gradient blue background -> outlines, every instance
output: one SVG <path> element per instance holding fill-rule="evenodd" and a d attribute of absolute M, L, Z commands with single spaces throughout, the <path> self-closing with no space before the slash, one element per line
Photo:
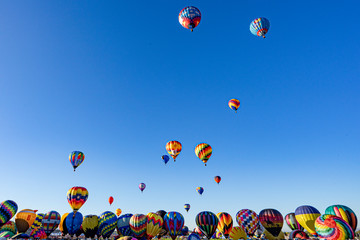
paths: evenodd
<path fill-rule="evenodd" d="M 347 205 L 360 215 L 359 197 L 360 123 L 359 105 L 360 75 L 358 13 L 360 1 L 255 1 L 144 1 L 0 1 L 0 125 L 1 201 L 11 199 L 18 203 L 19 209 L 30 208 L 45 212 L 56 210 L 62 214 L 71 210 L 66 198 L 66 191 L 73 186 L 85 186 L 89 192 L 89 198 L 80 211 L 84 214 L 99 214 L 107 210 L 123 209 L 123 213 L 146 213 L 159 210 L 178 211 L 184 215 L 186 225 L 194 229 L 196 213 L 204 210 L 229 212 L 235 218 L 237 211 L 246 207 L 259 213 L 263 208 L 276 208 L 284 215 L 305 204 L 311 205 L 323 212 L 327 206 L 338 203 Z M 178 15 L 181 9 L 189 5 L 197 6 L 202 11 L 202 21 L 193 33 L 178 24 Z M 261 16 L 269 18 L 271 26 L 266 39 L 252 35 L 249 30 L 250 21 Z M 169 139 L 182 142 L 183 149 L 176 162 L 171 161 L 165 166 L 161 159 Z M 195 145 L 207 141 L 213 148 L 213 154 L 206 168 L 194 153 Z M 73 149 L 85 152 L 85 161 L 74 174 L 68 158 Z M 240 98 L 241 106 L 236 115 L 226 104 L 232 98 Z M 140 181 L 148 186 L 142 194 L 138 188 Z M 217 174 L 223 178 L 219 186 L 212 178 Z M 195 190 L 199 185 L 206 190 L 201 197 Z M 185 203 L 192 204 L 188 214 L 182 207 Z M 109 195 L 116 199 L 111 207 L 108 203 Z"/>

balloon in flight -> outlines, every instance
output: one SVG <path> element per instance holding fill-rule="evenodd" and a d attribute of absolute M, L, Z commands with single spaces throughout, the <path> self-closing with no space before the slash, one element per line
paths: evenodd
<path fill-rule="evenodd" d="M 238 109 L 240 105 L 240 101 L 237 99 L 233 99 L 229 100 L 228 104 L 230 108 L 236 112 L 237 112 Z"/>
<path fill-rule="evenodd" d="M 166 149 L 169 154 L 174 160 L 174 163 L 177 157 L 180 153 L 182 149 L 182 146 L 180 142 L 176 141 L 169 141 L 166 145 Z"/>
<path fill-rule="evenodd" d="M 114 199 L 111 195 L 108 200 L 110 205 L 111 206 L 114 200 Z"/>
<path fill-rule="evenodd" d="M 115 212 L 115 214 L 119 217 L 121 215 L 122 211 L 120 208 L 117 208 Z"/>
<path fill-rule="evenodd" d="M 209 144 L 205 143 L 200 143 L 202 144 L 198 144 L 195 148 L 195 153 L 200 160 L 204 163 L 205 163 L 205 167 L 207 162 L 208 161 L 212 154 L 212 148 Z"/>
<path fill-rule="evenodd" d="M 205 190 L 201 187 L 197 187 L 196 190 L 200 195 L 202 195 L 204 191 Z"/>
<path fill-rule="evenodd" d="M 142 193 L 146 187 L 145 183 L 140 183 L 139 185 L 139 189 L 140 189 Z"/>
<path fill-rule="evenodd" d="M 188 6 L 181 10 L 181 11 L 179 14 L 179 22 L 183 27 L 191 30 L 192 32 L 194 28 L 197 27 L 201 20 L 201 13 L 199 9 L 193 6 Z"/>
<path fill-rule="evenodd" d="M 270 23 L 269 20 L 263 17 L 261 17 L 253 20 L 250 25 L 250 29 L 251 33 L 257 36 L 259 36 L 265 38 L 265 36 L 267 33 L 270 27 Z"/>
<path fill-rule="evenodd" d="M 190 204 L 184 204 L 184 209 L 188 212 L 190 208 Z"/>
<path fill-rule="evenodd" d="M 215 176 L 214 178 L 215 182 L 219 184 L 221 180 L 221 177 L 219 176 Z"/>
<path fill-rule="evenodd" d="M 168 163 L 169 159 L 170 159 L 168 155 L 163 155 L 162 158 L 163 162 L 164 160 L 165 165 Z"/>
<path fill-rule="evenodd" d="M 81 165 L 85 158 L 84 153 L 83 153 L 80 151 L 73 151 L 69 156 L 69 160 L 71 164 L 73 167 L 74 171 L 75 171 L 77 167 Z"/>

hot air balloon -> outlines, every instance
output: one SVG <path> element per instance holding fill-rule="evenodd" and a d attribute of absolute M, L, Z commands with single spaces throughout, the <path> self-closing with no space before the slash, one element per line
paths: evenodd
<path fill-rule="evenodd" d="M 298 223 L 295 217 L 295 213 L 290 213 L 285 216 L 285 220 L 287 224 L 291 230 L 299 230 L 303 231 L 303 227 Z"/>
<path fill-rule="evenodd" d="M 221 239 L 223 234 L 219 231 L 218 231 L 216 232 L 215 233 L 215 238 L 217 239 Z"/>
<path fill-rule="evenodd" d="M 300 230 L 292 230 L 294 231 L 290 232 L 289 237 L 290 240 L 295 239 L 310 239 L 310 238 L 304 231 Z"/>
<path fill-rule="evenodd" d="M 201 240 L 200 236 L 196 233 L 191 233 L 188 237 L 187 239 L 190 240 Z"/>
<path fill-rule="evenodd" d="M 303 227 L 311 234 L 314 236 L 317 236 L 314 224 L 315 224 L 315 220 L 321 215 L 319 211 L 315 208 L 311 206 L 307 206 L 306 205 L 298 207 L 295 211 L 295 216 L 298 223 Z"/>
<path fill-rule="evenodd" d="M 51 211 L 46 214 L 45 215 L 42 220 L 42 225 L 45 232 L 47 236 L 51 236 L 49 235 L 57 228 L 60 223 L 61 217 L 59 213 L 55 211 Z"/>
<path fill-rule="evenodd" d="M 189 230 L 187 226 L 184 226 L 181 231 L 181 235 L 184 236 L 186 236 L 189 232 Z"/>
<path fill-rule="evenodd" d="M 259 218 L 260 222 L 265 229 L 275 237 L 277 237 L 281 231 L 283 224 L 283 217 L 280 212 L 275 209 L 263 209 L 259 214 Z"/>
<path fill-rule="evenodd" d="M 6 231 L 10 231 L 11 232 L 15 235 L 17 232 L 17 230 L 15 222 L 11 221 L 9 221 L 1 227 L 0 228 L 0 232 Z"/>
<path fill-rule="evenodd" d="M 85 157 L 83 153 L 79 151 L 73 151 L 69 156 L 69 160 L 72 165 L 74 169 L 74 171 L 75 171 L 77 167 L 81 165 L 84 160 Z"/>
<path fill-rule="evenodd" d="M 113 203 L 114 199 L 112 196 L 111 196 L 110 195 L 108 202 L 109 200 L 110 207 L 112 203 Z"/>
<path fill-rule="evenodd" d="M 184 220 L 183 215 L 178 212 L 168 212 L 164 217 L 164 225 L 166 230 L 172 239 L 175 240 L 177 236 L 178 235 L 180 234 L 182 229 L 184 225 Z"/>
<path fill-rule="evenodd" d="M 263 17 L 261 17 L 253 20 L 250 25 L 250 30 L 252 34 L 263 37 L 264 38 L 270 27 L 270 23 L 269 20 Z"/>
<path fill-rule="evenodd" d="M 236 219 L 240 227 L 244 230 L 246 234 L 250 237 L 255 233 L 255 231 L 259 226 L 259 219 L 257 215 L 254 211 L 247 209 L 241 209 L 236 215 Z"/>
<path fill-rule="evenodd" d="M 166 235 L 167 233 L 166 229 L 165 228 L 164 224 L 163 223 L 162 229 L 158 235 L 157 236 L 158 240 L 159 239 Z M 163 210 L 160 210 L 156 212 L 157 214 L 161 216 L 164 221 L 164 218 L 167 212 Z"/>
<path fill-rule="evenodd" d="M 146 231 L 147 219 L 145 215 L 141 214 L 134 214 L 130 219 L 129 224 L 134 236 L 139 239 L 145 235 Z"/>
<path fill-rule="evenodd" d="M 122 211 L 119 207 L 117 210 L 116 208 L 115 214 L 119 217 L 121 215 Z"/>
<path fill-rule="evenodd" d="M 212 149 L 210 145 L 206 143 L 200 143 L 202 144 L 198 144 L 195 149 L 195 153 L 200 160 L 204 163 L 205 163 L 205 167 L 207 162 L 208 161 L 212 154 Z"/>
<path fill-rule="evenodd" d="M 161 229 L 162 231 L 163 222 L 163 218 L 158 214 L 150 212 L 150 213 L 147 214 L 146 219 L 147 217 L 146 224 L 146 235 L 148 240 L 150 240 L 160 233 Z"/>
<path fill-rule="evenodd" d="M 34 222 L 36 217 L 36 213 L 34 210 L 28 209 L 24 209 L 17 213 L 15 217 L 15 223 L 19 234 L 20 233 L 25 233 L 33 223 Z"/>
<path fill-rule="evenodd" d="M 188 6 L 181 10 L 181 11 L 179 14 L 179 22 L 183 27 L 191 30 L 192 32 L 194 28 L 197 27 L 201 20 L 201 13 L 199 9 L 195 7 L 191 6 Z"/>
<path fill-rule="evenodd" d="M 139 185 L 139 189 L 140 189 L 142 193 L 143 191 L 146 187 L 145 183 L 140 183 Z"/>
<path fill-rule="evenodd" d="M 222 234 L 223 234 L 225 238 L 228 238 L 233 226 L 233 220 L 230 214 L 229 214 L 225 212 L 221 212 L 216 215 L 219 221 L 217 227 L 218 231 Z"/>
<path fill-rule="evenodd" d="M 70 235 L 75 235 L 80 228 L 82 224 L 83 218 L 82 214 L 79 212 L 75 212 L 75 211 L 71 213 L 66 217 L 65 222 L 66 227 L 67 231 Z"/>
<path fill-rule="evenodd" d="M 164 160 L 165 166 L 169 160 L 170 159 L 168 155 L 163 155 L 162 158 L 163 162 Z"/>
<path fill-rule="evenodd" d="M 44 219 L 45 214 L 41 213 L 37 213 L 36 216 L 35 220 L 30 228 L 33 229 L 38 228 L 43 226 L 42 223 L 43 217 Z"/>
<path fill-rule="evenodd" d="M 197 227 L 193 229 L 193 232 L 197 234 L 201 237 L 205 235 L 204 234 L 201 229 L 197 226 Z"/>
<path fill-rule="evenodd" d="M 69 214 L 70 213 L 66 213 L 62 215 L 60 220 L 59 229 L 62 233 L 64 237 L 68 232 L 66 226 L 66 219 Z"/>
<path fill-rule="evenodd" d="M 176 141 L 169 141 L 166 145 L 166 149 L 167 151 L 174 160 L 174 163 L 177 157 L 180 153 L 182 149 L 182 146 L 180 142 Z"/>
<path fill-rule="evenodd" d="M 202 195 L 204 191 L 205 190 L 201 187 L 197 187 L 196 190 L 200 195 Z"/>
<path fill-rule="evenodd" d="M 247 235 L 243 229 L 240 227 L 236 226 L 231 229 L 233 230 L 231 230 L 229 235 L 230 239 L 234 240 L 243 239 L 247 239 Z"/>
<path fill-rule="evenodd" d="M 117 229 L 118 233 L 120 233 L 124 236 L 131 236 L 132 230 L 131 232 L 130 223 L 129 225 L 130 220 L 133 215 L 131 214 L 124 214 L 119 217 L 117 221 Z"/>
<path fill-rule="evenodd" d="M 81 226 L 83 230 L 84 234 L 86 238 L 94 238 L 98 231 L 99 224 L 99 220 L 98 216 L 94 215 L 86 215 L 83 219 L 82 225 Z"/>
<path fill-rule="evenodd" d="M 325 211 L 325 214 L 329 214 L 337 216 L 343 219 L 344 220 L 352 227 L 353 231 L 356 231 L 357 223 L 357 218 L 355 214 L 349 207 L 342 205 L 331 205 L 333 206 L 329 206 Z"/>
<path fill-rule="evenodd" d="M 229 106 L 233 111 L 234 109 L 236 113 L 237 112 L 237 108 L 238 109 L 240 105 L 240 101 L 237 99 L 231 99 L 228 103 Z"/>
<path fill-rule="evenodd" d="M 325 214 L 318 217 L 315 222 L 315 229 L 319 237 L 328 240 L 337 240 L 354 239 L 354 233 L 351 227 L 346 221 L 339 217 L 333 215 L 327 214 Z"/>
<path fill-rule="evenodd" d="M 215 182 L 219 184 L 221 180 L 221 177 L 219 176 L 215 176 L 214 178 Z"/>
<path fill-rule="evenodd" d="M 14 201 L 10 200 L 7 200 L 0 203 L 0 227 L 9 221 L 16 213 L 18 209 L 18 207 L 16 203 Z"/>
<path fill-rule="evenodd" d="M 197 225 L 209 240 L 211 237 L 215 232 L 217 228 L 219 221 L 216 215 L 213 213 L 209 211 L 203 211 L 198 214 L 195 219 Z"/>
<path fill-rule="evenodd" d="M 184 209 L 188 212 L 190 208 L 190 204 L 185 204 L 184 207 Z"/>
<path fill-rule="evenodd" d="M 39 227 L 37 227 L 33 229 L 32 230 L 30 234 L 30 237 L 34 239 L 46 239 L 47 237 L 47 235 L 43 227 L 41 226 Z"/>
<path fill-rule="evenodd" d="M 70 205 L 74 212 L 75 213 L 79 210 L 86 201 L 88 197 L 88 192 L 86 188 L 82 187 L 73 187 L 67 191 L 67 199 Z"/>
<path fill-rule="evenodd" d="M 111 235 L 114 231 L 117 225 L 117 218 L 115 214 L 109 211 L 105 211 L 107 212 L 103 212 L 99 217 L 99 223 L 98 236 L 102 236 L 104 239 L 110 237 Z"/>
<path fill-rule="evenodd" d="M 0 238 L 4 238 L 7 239 L 12 238 L 15 234 L 13 232 L 9 231 L 3 231 L 1 232 L 0 233 Z"/>

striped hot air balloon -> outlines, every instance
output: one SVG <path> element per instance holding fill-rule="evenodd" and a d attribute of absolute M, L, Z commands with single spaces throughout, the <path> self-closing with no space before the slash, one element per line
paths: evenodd
<path fill-rule="evenodd" d="M 253 20 L 250 25 L 250 29 L 251 33 L 257 36 L 260 36 L 264 38 L 270 27 L 270 23 L 269 20 L 263 17 L 261 17 Z"/>
<path fill-rule="evenodd" d="M 233 99 L 229 100 L 228 104 L 230 108 L 236 112 L 240 105 L 240 101 L 237 99 Z"/>
<path fill-rule="evenodd" d="M 356 231 L 357 223 L 357 219 L 356 215 L 353 211 L 353 210 L 346 206 L 342 205 L 331 205 L 333 206 L 329 206 L 325 211 L 325 214 L 329 214 L 337 216 L 341 218 L 347 222 L 352 228 L 355 232 Z"/>
<path fill-rule="evenodd" d="M 195 148 L 195 153 L 198 158 L 204 163 L 205 163 L 205 167 L 207 162 L 208 161 L 212 154 L 212 149 L 210 145 L 206 143 L 199 143 Z"/>
<path fill-rule="evenodd" d="M 321 215 L 319 211 L 315 208 L 311 206 L 304 205 L 299 207 L 295 210 L 295 216 L 298 223 L 303 227 L 311 234 L 316 237 L 317 235 L 316 231 L 315 230 L 315 220 Z"/>
<path fill-rule="evenodd" d="M 213 213 L 209 211 L 203 211 L 198 214 L 195 219 L 197 225 L 205 235 L 208 239 L 210 239 L 216 231 L 219 221 L 216 215 Z"/>
<path fill-rule="evenodd" d="M 192 32 L 194 28 L 197 27 L 201 20 L 201 13 L 199 9 L 193 6 L 188 6 L 181 10 L 181 11 L 179 14 L 179 22 L 183 27 L 191 30 Z"/>
<path fill-rule="evenodd" d="M 334 240 L 339 240 L 354 239 L 354 233 L 351 227 L 346 221 L 339 217 L 333 215 L 327 214 L 325 214 L 318 217 L 315 222 L 315 228 L 316 232 L 321 239 Z"/>
<path fill-rule="evenodd" d="M 75 213 L 79 210 L 86 201 L 88 197 L 88 193 L 87 188 L 75 186 L 77 187 L 73 187 L 67 191 L 67 199 L 70 205 L 74 212 Z"/>
<path fill-rule="evenodd" d="M 73 151 L 69 156 L 69 160 L 73 167 L 74 171 L 75 171 L 77 167 L 81 165 L 85 158 L 84 154 L 82 152 L 78 151 Z"/>
<path fill-rule="evenodd" d="M 162 231 L 163 222 L 163 218 L 158 214 L 150 212 L 150 213 L 147 214 L 146 219 L 147 217 L 146 227 L 146 231 L 147 239 L 150 240 L 160 233 L 161 229 Z"/>
<path fill-rule="evenodd" d="M 134 236 L 139 239 L 145 235 L 146 234 L 147 218 L 145 215 L 141 214 L 134 214 L 130 219 L 129 224 Z"/>
<path fill-rule="evenodd" d="M 59 226 L 61 218 L 60 214 L 56 211 L 51 211 L 47 213 L 46 213 L 42 220 L 42 224 L 45 232 L 47 236 L 51 236 L 49 235 Z"/>
<path fill-rule="evenodd" d="M 217 215 L 219 222 L 217 226 L 218 231 L 224 235 L 226 239 L 227 238 L 228 238 L 231 231 L 233 227 L 233 220 L 230 214 L 229 214 L 225 212 L 221 212 L 217 214 Z"/>
<path fill-rule="evenodd" d="M 174 163 L 177 157 L 180 153 L 182 149 L 182 146 L 180 142 L 176 141 L 172 140 L 174 141 L 169 141 L 166 145 L 166 149 L 169 154 L 174 160 Z"/>
<path fill-rule="evenodd" d="M 188 212 L 190 208 L 190 204 L 184 204 L 184 209 Z"/>

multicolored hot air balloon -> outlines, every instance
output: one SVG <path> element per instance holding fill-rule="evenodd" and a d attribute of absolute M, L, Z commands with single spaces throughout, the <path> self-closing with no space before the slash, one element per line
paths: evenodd
<path fill-rule="evenodd" d="M 259 214 L 259 218 L 260 222 L 265 229 L 275 237 L 277 237 L 281 231 L 283 224 L 283 217 L 281 213 L 277 210 L 275 209 L 263 209 Z"/>
<path fill-rule="evenodd" d="M 46 239 L 47 237 L 47 235 L 45 231 L 42 226 L 41 227 L 37 227 L 33 229 L 32 230 L 30 234 L 30 237 L 34 239 Z"/>
<path fill-rule="evenodd" d="M 229 106 L 233 111 L 234 109 L 236 113 L 237 112 L 237 108 L 238 109 L 240 105 L 240 101 L 237 99 L 231 99 L 228 103 Z"/>
<path fill-rule="evenodd" d="M 190 204 L 184 204 L 184 209 L 188 212 L 190 208 Z"/>
<path fill-rule="evenodd" d="M 201 187 L 197 187 L 196 190 L 200 195 L 202 195 L 204 191 L 205 190 Z"/>
<path fill-rule="evenodd" d="M 167 233 L 166 229 L 165 228 L 164 223 L 162 229 L 160 232 L 157 236 L 158 240 L 159 239 L 166 235 Z M 164 221 L 164 218 L 167 212 L 163 210 L 160 210 L 156 212 L 157 214 L 161 216 Z"/>
<path fill-rule="evenodd" d="M 79 212 L 77 211 L 76 213 L 75 211 L 71 213 L 66 217 L 65 222 L 66 227 L 67 231 L 70 235 L 74 235 L 80 230 L 83 220 L 83 215 Z"/>
<path fill-rule="evenodd" d="M 78 151 L 73 151 L 69 156 L 69 160 L 72 165 L 74 169 L 74 171 L 75 171 L 77 167 L 81 165 L 85 158 L 84 154 L 82 152 Z"/>
<path fill-rule="evenodd" d="M 114 231 L 117 225 L 117 218 L 115 214 L 109 211 L 105 211 L 107 212 L 103 212 L 99 217 L 99 221 L 98 236 L 102 236 L 104 239 L 110 237 L 111 235 Z"/>
<path fill-rule="evenodd" d="M 221 177 L 219 176 L 215 176 L 214 179 L 217 184 L 219 184 L 221 180 Z"/>
<path fill-rule="evenodd" d="M 184 219 L 183 215 L 178 212 L 168 212 L 164 217 L 164 226 L 166 230 L 172 239 L 175 240 L 178 234 L 179 235 L 180 234 L 182 229 L 184 225 Z"/>
<path fill-rule="evenodd" d="M 33 229 L 38 228 L 43 226 L 42 223 L 43 217 L 44 219 L 45 214 L 41 213 L 37 213 L 35 220 L 30 228 Z"/>
<path fill-rule="evenodd" d="M 200 160 L 204 163 L 205 163 L 205 167 L 207 162 L 208 161 L 212 154 L 212 149 L 210 145 L 206 143 L 200 143 L 202 144 L 198 144 L 195 148 L 195 153 Z"/>
<path fill-rule="evenodd" d="M 186 238 L 189 240 L 201 240 L 200 236 L 196 233 L 192 233 Z"/>
<path fill-rule="evenodd" d="M 129 222 L 130 222 L 130 220 L 133 215 L 131 214 L 124 214 L 119 217 L 117 221 L 117 229 L 118 233 L 123 235 L 124 236 L 131 236 L 132 233 Z"/>
<path fill-rule="evenodd" d="M 77 186 L 69 189 L 67 193 L 67 199 L 70 205 L 74 212 L 75 213 L 79 210 L 86 201 L 88 197 L 88 192 L 86 188 Z"/>
<path fill-rule="evenodd" d="M 148 240 L 150 240 L 159 234 L 162 229 L 163 223 L 163 218 L 158 214 L 150 212 L 150 213 L 147 214 L 146 219 L 147 217 L 146 224 L 146 235 Z"/>
<path fill-rule="evenodd" d="M 121 215 L 122 211 L 119 207 L 117 210 L 116 208 L 115 214 L 119 217 Z"/>
<path fill-rule="evenodd" d="M 13 232 L 9 231 L 4 231 L 0 232 L 0 238 L 10 239 L 11 238 L 15 235 Z"/>
<path fill-rule="evenodd" d="M 247 235 L 243 229 L 240 227 L 236 226 L 231 229 L 233 230 L 231 230 L 229 235 L 230 239 L 234 240 L 243 239 L 247 239 Z"/>
<path fill-rule="evenodd" d="M 287 224 L 291 230 L 298 230 L 303 231 L 303 227 L 298 223 L 295 217 L 295 213 L 290 213 L 285 216 L 285 220 Z"/>
<path fill-rule="evenodd" d="M 354 233 L 351 227 L 346 221 L 339 217 L 333 215 L 327 214 L 325 214 L 318 217 L 315 222 L 315 229 L 319 237 L 328 240 L 337 240 L 354 239 Z"/>
<path fill-rule="evenodd" d="M 325 213 L 325 214 L 329 214 L 337 216 L 341 218 L 347 222 L 352 228 L 354 232 L 356 231 L 357 223 L 357 218 L 354 212 L 349 207 L 342 205 L 333 205 L 326 208 Z"/>
<path fill-rule="evenodd" d="M 246 234 L 250 237 L 254 234 L 256 230 L 259 226 L 259 219 L 257 215 L 254 211 L 247 209 L 241 209 L 236 215 L 236 219 L 240 227 L 244 230 Z"/>
<path fill-rule="evenodd" d="M 134 214 L 130 219 L 129 224 L 131 229 L 134 236 L 139 239 L 145 235 L 146 234 L 147 218 L 145 215 L 141 214 Z"/>
<path fill-rule="evenodd" d="M 11 232 L 15 235 L 17 232 L 17 230 L 15 222 L 11 221 L 9 221 L 1 227 L 0 228 L 0 232 L 6 231 L 10 231 Z"/>
<path fill-rule="evenodd" d="M 140 189 L 142 193 L 143 191 L 146 187 L 145 183 L 140 183 L 139 185 L 139 189 Z"/>
<path fill-rule="evenodd" d="M 299 207 L 295 210 L 295 216 L 298 223 L 303 227 L 311 234 L 316 237 L 317 235 L 315 229 L 315 220 L 321 215 L 319 211 L 315 208 L 311 206 L 304 205 Z"/>
<path fill-rule="evenodd" d="M 179 14 L 179 22 L 183 27 L 191 30 L 192 32 L 194 28 L 197 27 L 201 20 L 201 13 L 199 9 L 195 7 L 191 6 L 188 6 L 181 10 L 181 11 Z"/>
<path fill-rule="evenodd" d="M 98 231 L 99 224 L 99 220 L 98 216 L 94 215 L 86 215 L 83 219 L 82 225 L 81 226 L 83 230 L 84 234 L 86 238 L 94 238 Z"/>
<path fill-rule="evenodd" d="M 165 166 L 169 160 L 170 159 L 168 155 L 163 155 L 162 158 L 163 162 L 164 160 Z"/>
<path fill-rule="evenodd" d="M 0 227 L 9 221 L 16 213 L 18 209 L 18 207 L 16 203 L 14 201 L 10 200 L 7 200 L 0 203 Z"/>
<path fill-rule="evenodd" d="M 181 231 L 181 235 L 184 236 L 188 235 L 189 231 L 189 228 L 186 226 L 184 226 Z"/>
<path fill-rule="evenodd" d="M 310 239 L 310 238 L 304 231 L 300 230 L 292 230 L 294 231 L 290 232 L 289 237 L 290 240 L 295 239 Z"/>
<path fill-rule="evenodd" d="M 24 209 L 17 213 L 15 217 L 15 223 L 19 234 L 20 233 L 25 233 L 32 225 L 36 218 L 36 213 L 34 210 L 28 209 Z"/>
<path fill-rule="evenodd" d="M 205 235 L 208 238 L 206 239 L 210 239 L 211 237 L 215 232 L 217 228 L 219 221 L 216 215 L 213 213 L 209 211 L 203 211 L 198 214 L 195 219 L 197 225 Z"/>
<path fill-rule="evenodd" d="M 221 212 L 216 215 L 219 221 L 217 227 L 218 231 L 222 234 L 223 234 L 225 238 L 228 238 L 233 226 L 233 220 L 230 214 L 229 214 L 225 212 Z"/>
<path fill-rule="evenodd" d="M 42 225 L 45 232 L 47 236 L 51 236 L 49 235 L 57 228 L 60 223 L 61 218 L 60 214 L 56 211 L 49 211 L 51 212 L 46 213 L 42 220 Z"/>
<path fill-rule="evenodd" d="M 108 200 L 111 207 L 112 202 L 113 204 L 114 199 L 111 195 Z"/>
<path fill-rule="evenodd" d="M 182 146 L 180 142 L 176 141 L 169 141 L 166 145 L 166 149 L 169 154 L 174 160 L 174 163 L 177 157 L 180 153 L 182 149 Z"/>
<path fill-rule="evenodd" d="M 62 215 L 60 220 L 59 229 L 62 233 L 64 237 L 67 233 L 68 233 L 66 225 L 66 219 L 69 214 L 70 213 L 66 213 Z"/>
<path fill-rule="evenodd" d="M 250 29 L 251 33 L 257 36 L 260 36 L 264 38 L 270 27 L 270 23 L 269 20 L 263 17 L 261 17 L 253 20 L 250 25 Z"/>

